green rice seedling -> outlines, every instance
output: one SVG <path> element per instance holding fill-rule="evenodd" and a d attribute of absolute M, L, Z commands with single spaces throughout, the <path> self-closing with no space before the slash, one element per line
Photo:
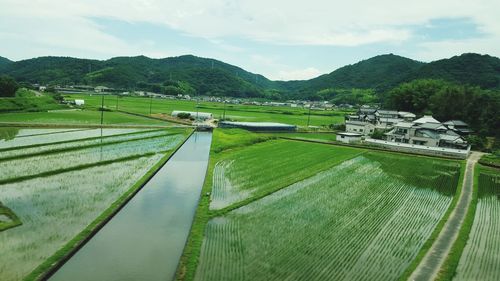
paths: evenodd
<path fill-rule="evenodd" d="M 346 147 L 337 147 L 321 144 L 315 144 L 282 140 L 272 140 L 247 147 L 237 151 L 229 151 L 221 156 L 221 161 L 214 171 L 214 179 L 211 209 L 221 209 L 251 197 L 272 192 L 305 178 L 364 152 L 363 150 Z"/>
<path fill-rule="evenodd" d="M 164 130 L 155 130 L 153 131 L 142 131 L 108 136 L 87 138 L 53 143 L 19 147 L 18 149 L 11 149 L 0 152 L 0 160 L 24 156 L 28 156 L 31 154 L 36 154 L 53 152 L 57 153 L 61 150 L 65 150 L 73 148 L 76 149 L 91 145 L 102 145 L 114 142 L 132 140 L 168 134 L 168 132 Z"/>
<path fill-rule="evenodd" d="M 195 276 L 196 280 L 397 280 L 416 256 L 450 205 L 458 182 L 460 165 L 456 162 L 419 157 L 410 157 L 394 154 L 371 153 L 344 161 L 310 177 L 292 184 L 263 198 L 234 210 L 222 216 L 211 219 L 207 225 Z M 247 178 L 255 177 L 264 186 L 266 182 L 259 179 L 266 176 L 265 164 L 266 154 L 262 153 L 259 160 L 244 159 L 249 162 L 260 163 L 260 169 L 251 169 L 248 165 L 248 177 L 230 177 L 232 185 L 236 184 L 244 191 Z M 422 168 L 428 179 L 406 179 L 418 171 L 420 165 L 432 165 L 433 169 Z M 266 181 L 273 181 L 275 177 L 279 177 L 281 169 L 289 169 L 290 163 L 282 165 L 277 164 Z M 231 171 L 245 155 L 241 155 L 227 168 Z M 299 148 L 293 156 L 303 157 Z"/>
<path fill-rule="evenodd" d="M 17 137 L 13 139 L 9 140 L 0 140 L 0 149 L 37 144 L 44 144 L 48 143 L 72 140 L 84 138 L 95 137 L 103 136 L 107 136 L 111 135 L 128 133 L 137 132 L 144 129 L 131 129 L 127 128 L 123 129 L 116 129 L 102 129 L 101 133 L 101 129 L 79 130 L 68 131 L 64 133 L 56 134 L 37 135 L 35 132 L 34 135 L 22 137 Z M 24 133 L 27 134 L 34 134 L 29 132 Z M 23 129 L 27 131 L 33 129 Z"/>
<path fill-rule="evenodd" d="M 118 163 L 65 173 L 43 178 L 37 178 L 17 183 L 8 184 L 0 186 L 0 200 L 14 211 L 24 223 L 20 226 L 0 232 L 0 279 L 5 281 L 16 280 L 21 280 L 42 262 L 53 254 L 76 235 L 106 209 L 125 192 L 164 155 L 155 153 L 155 155 Z"/>
<path fill-rule="evenodd" d="M 169 135 L 151 138 L 135 140 L 116 144 L 99 146 L 80 150 L 73 150 L 61 153 L 43 155 L 27 158 L 23 158 L 0 162 L 0 181 L 10 182 L 19 177 L 33 176 L 39 174 L 75 166 L 91 163 L 96 163 L 121 158 L 132 155 L 144 154 L 154 152 L 159 152 L 169 150 L 173 148 L 185 138 L 181 135 Z"/>
<path fill-rule="evenodd" d="M 500 280 L 500 226 L 499 222 L 500 212 L 500 171 L 497 169 L 489 169 L 484 167 L 480 167 L 478 181 L 478 196 L 474 218 L 467 242 L 461 256 L 456 272 L 455 280 Z"/>

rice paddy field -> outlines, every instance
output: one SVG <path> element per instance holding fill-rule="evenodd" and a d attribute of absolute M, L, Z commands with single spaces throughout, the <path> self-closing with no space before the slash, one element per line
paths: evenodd
<path fill-rule="evenodd" d="M 211 194 L 206 223 L 204 227 L 199 250 L 188 249 L 197 258 L 186 258 L 190 263 L 180 271 L 192 269 L 193 273 L 184 272 L 179 279 L 186 280 L 398 280 L 417 255 L 447 211 L 455 194 L 460 175 L 460 162 L 431 158 L 407 156 L 399 154 L 374 152 L 344 147 L 284 140 L 270 140 L 212 154 Z"/>
<path fill-rule="evenodd" d="M 101 112 L 95 109 L 93 110 L 62 110 L 43 112 L 34 112 L 10 113 L 0 114 L 0 122 L 16 123 L 17 122 L 24 123 L 47 124 L 62 124 L 89 125 L 100 124 Z M 145 118 L 118 112 L 104 111 L 103 124 L 135 125 L 156 125 L 165 126 L 170 124 L 165 121 Z"/>
<path fill-rule="evenodd" d="M 231 151 L 225 155 L 221 155 L 213 171 L 213 185 L 210 209 L 221 209 L 249 198 L 266 194 L 305 178 L 331 166 L 365 152 L 366 151 L 345 147 L 340 147 L 333 150 L 332 147 L 320 144 L 313 144 L 295 141 L 277 140 L 272 140 L 252 145 L 244 149 L 236 151 Z"/>
<path fill-rule="evenodd" d="M 0 230 L 0 280 L 21 280 L 75 237 L 137 183 L 151 168 L 168 155 L 187 137 L 189 131 L 185 129 L 101 129 L 96 130 L 72 129 L 19 129 L 14 135 L 10 127 L 9 137 L 0 142 L 0 227 L 10 211 L 23 224 Z"/>
<path fill-rule="evenodd" d="M 212 113 L 215 118 L 221 118 L 224 111 L 224 103 L 190 101 L 182 100 L 158 99 L 159 98 L 152 99 L 144 97 L 132 97 L 130 96 L 118 97 L 114 95 L 106 95 L 104 101 L 105 107 L 115 110 L 115 109 L 142 114 L 149 114 L 151 105 L 151 113 L 162 113 L 169 114 L 174 110 L 199 111 Z M 286 107 L 284 106 L 262 106 L 252 105 L 226 104 L 226 118 L 238 121 L 247 121 L 262 122 L 267 121 L 278 122 L 303 126 L 307 126 L 308 113 L 308 109 Z M 326 126 L 332 124 L 338 124 L 343 123 L 346 112 L 340 111 L 320 111 L 312 110 L 310 120 L 310 125 L 315 126 Z M 64 97 L 68 100 L 79 99 L 84 99 L 87 107 L 99 107 L 101 104 L 101 96 L 93 94 L 72 94 Z"/>
<path fill-rule="evenodd" d="M 499 223 L 500 213 L 500 174 L 498 169 L 490 168 L 479 166 L 478 185 L 478 195 L 474 219 L 467 243 L 462 253 L 454 280 L 500 280 L 500 227 Z"/>

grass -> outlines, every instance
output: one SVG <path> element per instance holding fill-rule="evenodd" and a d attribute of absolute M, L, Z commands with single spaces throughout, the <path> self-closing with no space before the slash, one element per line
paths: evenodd
<path fill-rule="evenodd" d="M 269 140 L 275 138 L 269 135 L 253 133 L 242 129 L 215 129 L 213 132 L 213 139 L 216 141 L 212 141 L 211 152 L 215 153 L 219 153 L 226 150 L 234 149 L 244 147 L 253 144 Z"/>
<path fill-rule="evenodd" d="M 475 169 L 474 180 L 474 194 L 470 209 L 460 231 L 458 239 L 453 248 L 453 253 L 448 259 L 445 269 L 439 280 L 484 280 L 498 280 L 500 277 L 500 270 L 497 250 L 500 244 L 498 222 L 497 218 L 499 214 L 500 204 L 498 198 L 500 191 L 500 170 L 477 165 Z"/>
<path fill-rule="evenodd" d="M 29 90 L 22 88 L 16 92 L 16 97 L 6 98 L 0 98 L 0 113 L 7 112 L 18 112 L 23 111 L 27 112 L 40 111 L 59 109 L 65 108 L 65 106 L 58 103 L 54 100 L 50 94 L 43 94 L 39 96 L 35 95 L 35 93 Z"/>
<path fill-rule="evenodd" d="M 500 151 L 496 151 L 495 153 L 491 154 L 487 154 L 483 155 L 479 161 L 479 163 L 484 165 L 493 167 L 500 168 Z"/>
<path fill-rule="evenodd" d="M 16 122 L 47 124 L 63 124 L 86 125 L 100 124 L 101 112 L 96 110 L 60 110 L 62 111 L 40 112 L 16 113 L 10 113 L 0 114 L 0 122 L 18 123 Z M 137 116 L 118 112 L 106 111 L 104 114 L 103 123 L 108 125 L 112 124 L 125 125 L 168 125 L 171 123 L 164 121 Z"/>
<path fill-rule="evenodd" d="M 282 138 L 303 139 L 309 140 L 322 141 L 329 142 L 336 141 L 336 134 L 332 132 L 318 133 L 296 132 L 298 133 L 275 133 L 271 135 Z"/>
<path fill-rule="evenodd" d="M 167 160 L 174 150 L 170 150 L 166 154 L 155 148 L 154 151 L 147 151 L 149 146 L 158 147 L 154 139 L 144 139 L 131 149 L 123 150 L 122 158 L 117 159 L 115 153 L 110 154 L 111 158 L 103 158 L 102 161 L 92 162 L 90 166 L 82 166 L 75 170 L 34 178 L 20 182 L 0 185 L 0 200 L 15 212 L 24 224 L 0 233 L 0 280 L 36 280 L 74 250 L 82 243 L 112 215 L 120 209 Z M 183 138 L 163 139 L 163 146 L 166 146 L 165 141 L 170 141 L 170 149 L 178 148 L 190 131 L 185 130 Z M 62 157 L 62 153 L 58 153 L 61 162 L 67 161 L 61 167 L 75 166 L 74 158 Z M 56 166 L 48 164 L 53 170 Z M 145 154 L 140 156 L 136 152 Z M 129 146 L 130 142 L 123 145 Z"/>
<path fill-rule="evenodd" d="M 303 126 L 307 126 L 308 113 L 308 109 L 285 107 L 278 107 L 247 105 L 240 105 L 226 104 L 226 118 L 239 121 L 269 121 L 278 122 Z M 151 105 L 151 114 L 162 113 L 170 114 L 174 110 L 196 111 L 196 101 L 160 99 L 153 99 L 142 97 L 119 97 L 110 95 L 105 97 L 105 107 L 112 109 L 116 109 L 143 114 L 149 114 Z M 317 126 L 326 126 L 334 123 L 339 124 L 343 122 L 345 112 L 341 111 L 313 111 L 311 112 L 310 125 Z M 221 118 L 224 111 L 224 104 L 212 102 L 200 102 L 198 107 L 199 111 L 213 113 L 215 118 Z M 80 94 L 78 95 L 67 95 L 66 100 L 79 99 L 84 99 L 87 107 L 99 107 L 101 104 L 101 96 L 97 95 Z M 118 100 L 118 107 L 116 106 Z"/>
<path fill-rule="evenodd" d="M 402 165 L 393 159 L 397 156 L 371 152 L 342 163 L 254 202 L 209 221 L 206 230 L 195 280 L 242 280 L 250 277 L 254 280 L 287 279 L 306 280 L 396 280 L 415 257 L 449 207 L 459 178 L 459 165 L 453 162 L 426 159 L 408 160 L 412 165 Z M 426 176 L 420 180 L 407 179 L 399 177 L 409 174 L 408 170 Z"/>
<path fill-rule="evenodd" d="M 0 219 L 0 232 L 4 231 L 11 228 L 18 226 L 22 224 L 21 220 L 18 217 L 14 212 L 0 202 L 0 217 L 6 218 L 6 220 L 4 220 Z"/>

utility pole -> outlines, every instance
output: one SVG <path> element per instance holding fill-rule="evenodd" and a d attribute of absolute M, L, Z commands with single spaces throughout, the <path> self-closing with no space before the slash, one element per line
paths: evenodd
<path fill-rule="evenodd" d="M 223 119 L 221 120 L 225 120 L 226 110 L 226 100 L 224 96 L 224 104 L 223 115 Z"/>
<path fill-rule="evenodd" d="M 153 97 L 151 94 L 150 98 L 150 102 L 149 113 L 151 116 L 152 112 L 152 103 Z"/>
<path fill-rule="evenodd" d="M 309 104 L 309 110 L 308 114 L 307 127 L 309 127 L 310 123 L 310 117 L 312 104 L 313 103 Z"/>
<path fill-rule="evenodd" d="M 100 124 L 103 125 L 103 121 L 104 107 L 104 94 L 101 94 L 101 113 Z"/>
<path fill-rule="evenodd" d="M 116 96 L 116 105 L 115 110 L 118 110 L 118 93 Z"/>

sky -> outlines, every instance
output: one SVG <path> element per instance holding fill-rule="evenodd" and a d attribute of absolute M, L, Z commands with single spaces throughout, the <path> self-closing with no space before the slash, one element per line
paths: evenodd
<path fill-rule="evenodd" d="M 500 1 L 496 0 L 427 0 L 413 1 L 391 0 L 352 0 L 348 1 L 326 0 L 293 1 L 287 0 L 185 0 L 181 1 L 159 0 L 0 0 L 0 55 L 16 61 L 41 56 L 66 56 L 97 59 L 108 59 L 112 57 L 144 55 L 154 58 L 161 58 L 188 54 L 217 59 L 263 75 L 274 80 L 296 80 L 312 78 L 339 68 L 377 55 L 391 53 L 426 62 L 470 52 L 500 56 Z"/>

